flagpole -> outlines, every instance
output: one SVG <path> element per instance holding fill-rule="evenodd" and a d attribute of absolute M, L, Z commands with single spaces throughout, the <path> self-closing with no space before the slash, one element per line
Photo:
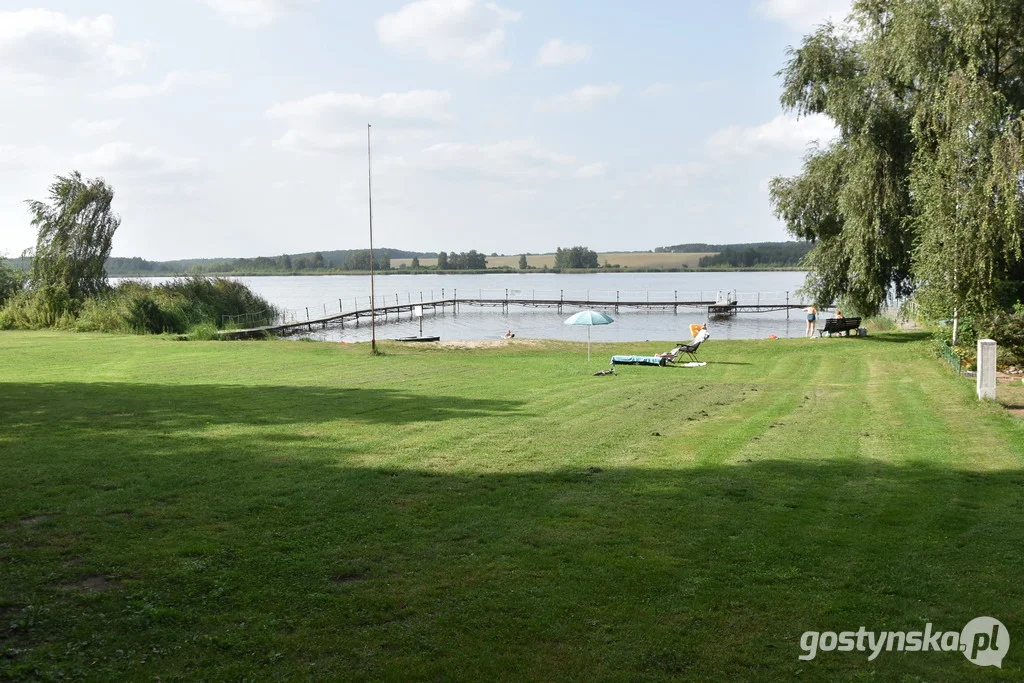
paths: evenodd
<path fill-rule="evenodd" d="M 375 290 L 374 286 L 373 247 L 373 230 L 372 195 L 372 165 L 371 142 L 371 125 L 367 123 L 368 175 L 369 236 L 370 241 L 369 264 L 370 268 L 371 290 L 371 329 L 372 339 L 371 343 L 372 353 L 376 353 L 375 320 Z"/>

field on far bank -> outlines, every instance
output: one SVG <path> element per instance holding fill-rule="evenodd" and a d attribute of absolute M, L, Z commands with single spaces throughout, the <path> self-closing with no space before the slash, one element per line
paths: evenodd
<path fill-rule="evenodd" d="M 622 367 L 616 376 L 593 377 L 611 354 L 665 351 L 665 344 L 596 345 L 588 365 L 583 344 L 525 342 L 474 349 L 382 344 L 385 356 L 371 357 L 365 345 L 294 342 L 177 342 L 159 337 L 3 332 L 0 346 L 0 679 L 183 680 L 363 679 L 560 680 L 1006 680 L 1024 677 L 1024 585 L 1024 421 L 973 398 L 973 387 L 935 358 L 924 335 L 898 333 L 848 339 L 711 341 L 701 347 L 702 368 Z M 800 637 L 806 631 L 956 630 L 982 614 L 1000 619 L 1013 638 L 1002 669 L 977 667 L 957 652 L 832 652 L 801 662 Z"/>
<path fill-rule="evenodd" d="M 607 262 L 612 265 L 633 268 L 698 268 L 700 258 L 718 253 L 665 253 L 643 252 L 637 253 L 611 252 L 598 254 L 598 262 L 602 266 Z M 487 257 L 487 268 L 507 268 L 518 269 L 520 255 Z M 553 268 L 555 263 L 555 254 L 527 255 L 529 266 L 536 268 Z M 398 268 L 402 265 L 410 266 L 413 259 L 391 259 L 392 268 Z M 436 258 L 420 258 L 420 264 L 424 267 L 436 266 Z"/>

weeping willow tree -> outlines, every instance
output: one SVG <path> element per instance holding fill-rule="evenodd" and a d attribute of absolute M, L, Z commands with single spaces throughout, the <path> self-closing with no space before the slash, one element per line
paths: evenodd
<path fill-rule="evenodd" d="M 66 176 L 57 176 L 49 191 L 50 202 L 30 200 L 26 202 L 33 217 L 32 224 L 39 230 L 32 262 L 31 275 L 31 287 L 57 301 L 62 301 L 73 307 L 79 304 L 88 296 L 103 291 L 107 286 L 105 264 L 111 252 L 113 235 L 120 224 L 120 219 L 112 210 L 114 191 L 101 179 L 85 179 L 76 171 Z"/>
<path fill-rule="evenodd" d="M 835 142 L 808 153 L 800 176 L 772 179 L 771 194 L 774 209 L 793 235 L 816 243 L 809 256 L 808 287 L 820 303 L 842 300 L 866 314 L 876 313 L 890 297 L 915 294 L 927 313 L 936 317 L 983 316 L 1009 304 L 1022 294 L 1021 230 L 1024 200 L 1024 0 L 855 0 L 850 17 L 841 25 L 826 24 L 804 39 L 783 68 L 783 107 L 802 115 L 827 114 L 840 132 Z"/>

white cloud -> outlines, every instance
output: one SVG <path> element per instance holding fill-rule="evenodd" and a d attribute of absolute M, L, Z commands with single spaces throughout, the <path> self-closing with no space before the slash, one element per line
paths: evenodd
<path fill-rule="evenodd" d="M 174 71 L 167 74 L 160 82 L 152 84 L 140 83 L 118 85 L 107 90 L 104 95 L 111 99 L 140 99 L 168 94 L 174 90 L 182 86 L 196 85 L 200 86 L 224 82 L 227 79 L 225 75 L 213 72 L 196 72 Z"/>
<path fill-rule="evenodd" d="M 540 48 L 536 61 L 536 66 L 558 66 L 585 61 L 590 56 L 591 47 L 583 43 L 566 43 L 557 39 L 550 41 Z"/>
<path fill-rule="evenodd" d="M 233 22 L 244 27 L 255 28 L 267 26 L 289 11 L 299 9 L 313 5 L 320 0 L 203 0 L 206 4 Z"/>
<path fill-rule="evenodd" d="M 124 120 L 120 119 L 92 120 L 93 121 L 80 119 L 74 121 L 71 125 L 72 131 L 77 135 L 85 137 L 99 135 L 112 132 L 120 127 Z"/>
<path fill-rule="evenodd" d="M 367 138 L 365 130 L 342 133 L 293 129 L 289 129 L 273 143 L 274 147 L 287 151 L 311 153 L 322 152 L 337 152 L 361 149 L 367 145 Z"/>
<path fill-rule="evenodd" d="M 511 64 L 501 56 L 506 35 L 505 25 L 520 20 L 522 14 L 501 8 L 493 3 L 483 3 L 476 0 L 418 0 L 405 5 L 396 12 L 382 16 L 377 23 L 378 37 L 381 43 L 404 52 L 420 53 L 437 62 L 453 61 L 473 70 L 490 71 L 505 69 Z"/>
<path fill-rule="evenodd" d="M 756 13 L 765 18 L 781 22 L 796 31 L 809 31 L 827 21 L 840 22 L 849 14 L 851 7 L 851 0 L 760 0 L 756 6 Z"/>
<path fill-rule="evenodd" d="M 145 49 L 141 44 L 119 44 L 114 41 L 114 19 L 108 15 L 72 20 L 62 13 L 43 9 L 27 9 L 13 12 L 0 12 L 0 71 L 9 78 L 36 81 L 61 78 L 72 78 L 85 72 L 122 76 L 139 71 L 145 65 Z"/>
<path fill-rule="evenodd" d="M 275 143 L 276 147 L 290 151 L 311 152 L 335 152 L 366 147 L 366 123 L 383 122 L 373 136 L 376 142 L 395 144 L 422 138 L 426 130 L 451 118 L 447 110 L 452 96 L 448 91 L 410 91 L 401 93 L 388 93 L 378 96 L 370 96 L 354 93 L 327 92 L 302 99 L 273 105 L 266 113 L 268 118 L 285 121 L 289 128 Z"/>
<path fill-rule="evenodd" d="M 121 45 L 115 44 L 107 46 L 104 51 L 104 65 L 116 76 L 121 77 L 137 73 L 146 67 L 146 45 L 142 43 L 135 43 L 130 45 Z"/>
<path fill-rule="evenodd" d="M 673 85 L 668 83 L 656 83 L 646 87 L 640 91 L 640 96 L 651 97 L 658 97 L 670 95 L 674 93 L 675 89 Z"/>
<path fill-rule="evenodd" d="M 812 142 L 817 141 L 823 144 L 833 139 L 837 134 L 837 129 L 829 118 L 820 114 L 811 115 L 799 118 L 788 114 L 780 114 L 767 123 L 749 127 L 733 126 L 718 130 L 710 136 L 705 145 L 706 151 L 710 157 L 721 159 L 755 154 L 767 150 L 802 151 Z"/>
<path fill-rule="evenodd" d="M 40 167 L 45 160 L 53 158 L 53 151 L 48 148 L 39 146 L 31 147 L 24 147 L 5 145 L 0 145 L 0 169 L 21 171 Z"/>
<path fill-rule="evenodd" d="M 110 173 L 132 178 L 145 178 L 190 175 L 197 173 L 199 169 L 199 160 L 195 158 L 175 156 L 153 147 L 141 148 L 126 142 L 115 142 L 106 144 L 90 152 L 78 155 L 72 161 L 73 165 L 81 169 L 84 175 L 90 176 L 95 174 Z"/>
<path fill-rule="evenodd" d="M 564 94 L 545 99 L 536 105 L 536 110 L 543 112 L 574 113 L 590 111 L 594 105 L 600 101 L 617 97 L 621 91 L 621 85 L 615 84 L 598 85 L 587 85 Z"/>
<path fill-rule="evenodd" d="M 581 167 L 574 173 L 575 177 L 583 179 L 590 179 L 605 176 L 609 168 L 609 164 L 606 162 L 594 162 Z"/>
<path fill-rule="evenodd" d="M 502 202 L 518 203 L 527 202 L 536 199 L 540 193 L 538 189 L 534 187 L 524 187 L 500 183 L 482 183 L 481 188 L 484 195 L 490 200 Z"/>
<path fill-rule="evenodd" d="M 268 118 L 292 121 L 299 120 L 332 123 L 343 121 L 379 119 L 426 122 L 442 122 L 450 119 L 447 108 L 452 98 L 448 91 L 418 90 L 399 93 L 392 92 L 377 96 L 370 96 L 354 93 L 325 92 L 299 100 L 272 105 L 267 112 Z"/>
<path fill-rule="evenodd" d="M 429 168 L 470 170 L 484 174 L 516 178 L 555 178 L 564 176 L 566 171 L 576 161 L 573 157 L 544 149 L 532 140 L 513 140 L 489 144 L 442 143 L 433 145 L 424 150 L 421 158 L 422 164 Z"/>
<path fill-rule="evenodd" d="M 724 89 L 727 84 L 725 80 L 705 80 L 703 81 L 697 81 L 685 82 L 677 84 L 667 83 L 655 83 L 641 90 L 639 94 L 645 97 L 659 97 L 672 95 L 676 93 L 694 94 L 703 93 Z"/>
<path fill-rule="evenodd" d="M 340 153 L 358 151 L 361 157 L 365 157 L 368 142 L 366 127 L 362 126 L 354 130 L 343 132 L 333 132 L 310 130 L 289 129 L 279 138 L 273 141 L 273 147 L 286 151 L 313 154 L 318 153 Z M 375 128 L 372 135 L 374 154 L 373 166 L 375 171 L 404 166 L 403 157 L 384 156 L 380 154 L 381 148 L 405 145 L 411 142 L 420 141 L 427 136 L 429 131 L 417 129 L 402 129 L 381 131 Z"/>
<path fill-rule="evenodd" d="M 647 182 L 651 182 L 670 185 L 678 187 L 690 184 L 694 180 L 705 175 L 707 168 L 704 164 L 696 162 L 687 162 L 675 164 L 664 164 L 655 166 L 648 175 Z"/>

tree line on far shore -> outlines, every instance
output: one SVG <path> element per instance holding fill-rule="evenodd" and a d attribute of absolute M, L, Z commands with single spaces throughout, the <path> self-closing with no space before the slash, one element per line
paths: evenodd
<path fill-rule="evenodd" d="M 778 267 L 794 267 L 799 266 L 812 248 L 812 243 L 791 241 L 782 243 L 763 243 L 747 245 L 724 245 L 710 251 L 718 252 L 712 255 L 701 257 L 697 265 L 702 268 L 728 267 L 735 268 Z"/>
<path fill-rule="evenodd" d="M 272 274 L 311 273 L 336 270 L 369 270 L 369 250 L 336 250 L 327 252 L 321 251 L 295 255 L 263 256 L 251 258 L 217 259 L 194 259 L 163 261 L 151 261 L 135 257 L 130 258 L 112 257 L 108 259 L 106 269 L 110 276 L 193 274 L 215 273 L 220 274 L 240 273 L 255 274 Z M 419 253 L 385 248 L 374 250 L 374 268 L 385 270 L 391 268 L 391 259 L 424 256 Z"/>
<path fill-rule="evenodd" d="M 109 257 L 104 267 L 110 277 L 197 275 L 267 275 L 314 274 L 370 271 L 369 249 L 353 249 L 228 259 L 213 258 L 154 261 L 136 257 Z M 698 268 L 798 268 L 812 245 L 808 242 L 761 243 L 717 245 L 697 243 L 655 248 L 654 253 L 705 253 L 698 263 Z M 475 250 L 464 252 L 418 252 L 389 248 L 374 248 L 374 270 L 431 271 L 438 272 L 482 270 L 489 268 L 488 256 Z M 539 266 L 529 263 L 537 253 L 520 254 L 517 265 L 505 266 L 522 270 L 555 270 L 619 268 L 617 264 L 599 263 L 599 254 L 586 246 L 558 248 L 555 254 L 555 263 L 549 266 Z M 10 259 L 8 264 L 16 270 L 29 271 L 33 256 L 31 250 L 21 257 Z M 421 260 L 436 259 L 435 264 L 425 265 Z M 633 266 L 634 271 L 645 268 Z"/>

